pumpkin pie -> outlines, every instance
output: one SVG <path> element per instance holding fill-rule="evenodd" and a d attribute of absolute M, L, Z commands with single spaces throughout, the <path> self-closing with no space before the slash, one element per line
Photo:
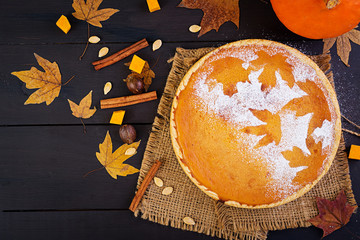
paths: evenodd
<path fill-rule="evenodd" d="M 340 113 L 336 95 L 326 76 L 312 60 L 295 49 L 280 43 L 266 40 L 242 40 L 222 46 L 207 54 L 191 67 L 182 80 L 177 90 L 172 106 L 170 120 L 170 130 L 173 147 L 178 160 L 186 175 L 203 191 L 211 197 L 231 206 L 247 208 L 265 208 L 279 206 L 300 197 L 312 188 L 328 171 L 336 154 L 341 134 Z"/>

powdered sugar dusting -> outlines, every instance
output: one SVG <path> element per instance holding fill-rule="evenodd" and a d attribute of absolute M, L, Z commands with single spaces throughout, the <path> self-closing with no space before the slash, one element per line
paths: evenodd
<path fill-rule="evenodd" d="M 309 113 L 303 116 L 296 117 L 296 112 L 290 111 L 286 111 L 280 114 L 281 121 L 281 125 L 282 137 L 280 143 L 278 147 L 284 150 L 292 150 L 293 147 L 297 147 L 301 149 L 305 155 L 310 155 L 310 152 L 306 145 L 306 141 L 309 124 L 313 113 Z"/>
<path fill-rule="evenodd" d="M 246 71 L 250 65 L 250 63 L 248 62 L 246 62 L 242 64 L 242 66 Z"/>
<path fill-rule="evenodd" d="M 330 146 L 334 138 L 333 134 L 329 134 L 332 133 L 334 128 L 334 124 L 331 122 L 327 120 L 324 120 L 321 128 L 316 128 L 313 132 L 311 136 L 313 137 L 316 143 L 317 143 L 320 141 L 322 141 L 322 148 L 323 150 Z"/>
<path fill-rule="evenodd" d="M 261 148 L 262 155 L 263 155 L 272 177 L 273 177 L 272 181 L 268 183 L 267 189 L 275 189 L 282 195 L 286 196 L 290 195 L 295 191 L 295 187 L 293 186 L 292 181 L 296 176 L 298 172 L 303 170 L 307 168 L 307 166 L 292 167 L 288 164 L 290 163 L 282 154 L 282 149 L 273 142 Z M 265 193 L 269 195 L 269 192 Z"/>
<path fill-rule="evenodd" d="M 311 67 L 305 64 L 298 59 L 292 56 L 285 61 L 292 65 L 292 71 L 293 75 L 296 82 L 304 82 L 307 80 L 315 81 L 315 80 L 317 76 L 316 71 Z"/>
<path fill-rule="evenodd" d="M 255 117 L 252 113 L 250 109 L 263 110 L 267 110 L 274 114 L 284 107 L 287 103 L 294 99 L 307 95 L 304 91 L 302 91 L 295 83 L 293 88 L 289 87 L 286 81 L 282 79 L 279 72 L 276 72 L 277 83 L 275 87 L 271 89 L 269 93 L 264 92 L 260 89 L 262 85 L 259 81 L 259 77 L 263 71 L 262 67 L 259 71 L 251 71 L 248 77 L 249 81 L 247 82 L 238 82 L 236 85 L 237 93 L 233 94 L 231 97 L 223 93 L 223 87 L 222 83 L 216 83 L 214 88 L 210 91 L 205 79 L 207 78 L 210 73 L 204 72 L 197 81 L 195 90 L 200 99 L 199 109 L 202 110 L 204 105 L 208 110 L 220 115 L 235 124 L 240 124 L 244 126 L 256 126 L 264 124 L 264 123 Z M 208 79 L 207 82 L 216 82 L 216 79 Z"/>
<path fill-rule="evenodd" d="M 262 90 L 262 84 L 259 79 L 264 70 L 264 65 L 258 70 L 252 70 L 248 76 L 247 82 L 240 79 L 236 84 L 236 92 L 230 96 L 224 94 L 223 84 L 215 79 L 209 77 L 213 70 L 210 64 L 206 71 L 201 72 L 195 80 L 194 86 L 195 94 L 198 100 L 195 106 L 197 110 L 206 113 L 212 113 L 221 117 L 238 127 L 239 131 L 237 137 L 242 144 L 248 145 L 250 151 L 256 158 L 266 162 L 272 180 L 269 184 L 268 189 L 274 189 L 281 195 L 289 196 L 298 189 L 291 183 L 298 173 L 308 167 L 306 166 L 290 167 L 290 161 L 285 158 L 283 154 L 284 151 L 293 151 L 293 147 L 298 147 L 302 151 L 305 156 L 309 156 L 311 153 L 307 146 L 306 141 L 308 137 L 309 124 L 313 116 L 313 113 L 309 113 L 303 116 L 297 116 L 295 111 L 291 111 L 283 108 L 293 99 L 302 98 L 308 94 L 295 83 L 300 82 L 313 81 L 321 87 L 328 102 L 332 116 L 332 121 L 325 120 L 320 128 L 316 128 L 311 135 L 317 144 L 321 140 L 323 149 L 330 147 L 334 137 L 335 118 L 333 109 L 331 107 L 331 100 L 313 68 L 305 64 L 285 50 L 277 47 L 261 49 L 271 56 L 282 52 L 287 58 L 286 62 L 292 66 L 292 72 L 295 80 L 292 89 L 283 78 L 279 70 L 275 71 L 276 85 L 266 92 Z M 265 135 L 259 136 L 245 133 L 240 131 L 246 127 L 265 125 L 268 124 L 260 120 L 253 114 L 252 110 L 266 110 L 274 114 L 278 114 L 280 118 L 281 132 L 281 139 L 279 144 L 272 142 L 264 146 L 256 147 L 259 142 Z M 258 58 L 255 48 L 240 48 L 233 51 L 227 51 L 226 54 L 218 54 L 209 58 L 210 62 L 227 57 L 234 57 L 243 60 L 242 67 L 247 71 L 252 61 Z M 247 139 L 245 143 L 239 139 Z"/>

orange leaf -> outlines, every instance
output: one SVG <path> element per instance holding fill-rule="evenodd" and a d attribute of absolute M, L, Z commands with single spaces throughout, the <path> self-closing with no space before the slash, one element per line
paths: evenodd
<path fill-rule="evenodd" d="M 83 98 L 78 105 L 70 100 L 68 99 L 69 104 L 73 115 L 78 118 L 86 119 L 91 117 L 96 112 L 96 108 L 94 106 L 94 109 L 90 109 L 92 101 L 92 91 L 90 91 L 88 95 Z"/>
<path fill-rule="evenodd" d="M 98 8 L 103 0 L 87 0 L 85 4 L 85 0 L 74 0 L 72 6 L 76 12 L 72 13 L 74 17 L 80 20 L 83 20 L 94 26 L 98 27 L 102 27 L 100 21 L 104 21 L 108 19 L 114 14 L 120 10 L 116 9 L 109 8 L 98 10 Z"/>
<path fill-rule="evenodd" d="M 197 1 L 192 0 L 182 0 L 182 2 L 177 6 L 192 9 L 201 9 L 204 13 L 201 23 L 201 28 L 200 32 L 198 36 L 202 35 L 213 29 L 217 31 L 222 24 L 228 21 L 233 22 L 239 29 L 239 0 L 195 0 Z"/>
<path fill-rule="evenodd" d="M 319 213 L 317 216 L 309 220 L 313 225 L 319 228 L 323 229 L 324 233 L 323 234 L 323 238 L 336 230 L 339 229 L 348 223 L 352 214 L 358 206 L 353 206 L 348 203 L 344 190 L 343 189 L 333 201 L 321 198 L 317 198 L 317 205 Z"/>
<path fill-rule="evenodd" d="M 136 151 L 135 151 L 129 155 L 127 151 L 128 149 L 133 148 L 137 149 L 140 144 L 140 141 L 129 144 L 124 144 L 118 148 L 115 152 L 111 152 L 113 151 L 112 141 L 108 130 L 104 142 L 99 144 L 99 152 L 96 152 L 96 156 L 99 161 L 105 168 L 112 178 L 117 179 L 117 176 L 126 176 L 130 174 L 133 174 L 139 171 L 139 170 L 128 164 L 122 163 L 132 156 L 136 154 Z"/>
<path fill-rule="evenodd" d="M 34 67 L 29 70 L 13 72 L 11 74 L 16 76 L 22 81 L 26 84 L 26 88 L 31 89 L 39 88 L 38 90 L 31 94 L 24 104 L 24 105 L 31 104 L 39 104 L 45 101 L 47 105 L 51 104 L 54 99 L 59 96 L 62 84 L 61 81 L 61 74 L 58 66 L 56 62 L 51 63 L 51 62 L 45 59 L 34 53 L 35 59 L 36 57 L 38 64 L 46 71 L 43 72 Z"/>

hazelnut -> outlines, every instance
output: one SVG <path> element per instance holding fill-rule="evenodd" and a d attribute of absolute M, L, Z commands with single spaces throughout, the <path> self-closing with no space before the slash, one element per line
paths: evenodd
<path fill-rule="evenodd" d="M 134 142 L 136 138 L 136 132 L 135 128 L 131 125 L 122 125 L 119 130 L 119 134 L 122 141 L 128 144 L 130 144 Z"/>

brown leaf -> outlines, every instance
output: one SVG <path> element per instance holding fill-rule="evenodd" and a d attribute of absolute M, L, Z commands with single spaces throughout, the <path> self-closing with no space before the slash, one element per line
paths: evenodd
<path fill-rule="evenodd" d="M 182 2 L 177 6 L 192 9 L 201 9 L 204 14 L 201 23 L 201 28 L 200 32 L 198 36 L 202 35 L 213 29 L 217 31 L 222 24 L 228 21 L 232 22 L 239 28 L 239 0 L 195 0 L 197 1 L 191 0 L 182 0 Z"/>
<path fill-rule="evenodd" d="M 145 64 L 142 70 L 141 74 L 135 73 L 137 72 L 132 71 L 132 73 L 128 75 L 126 79 L 123 80 L 126 82 L 128 81 L 128 79 L 135 77 L 141 78 L 144 82 L 145 90 L 147 93 L 148 89 L 152 83 L 152 79 L 155 78 L 155 74 L 151 69 L 147 61 L 145 61 Z M 123 64 L 126 66 L 130 66 L 130 62 Z"/>
<path fill-rule="evenodd" d="M 46 71 L 43 72 L 34 67 L 29 70 L 14 72 L 10 73 L 17 77 L 26 84 L 26 88 L 30 89 L 34 89 L 39 88 L 38 90 L 31 94 L 24 104 L 24 105 L 31 104 L 39 104 L 45 101 L 47 105 L 51 104 L 54 99 L 59 96 L 62 84 L 61 81 L 61 74 L 58 66 L 56 62 L 52 63 L 45 59 L 34 53 L 35 59 L 36 57 L 38 64 Z"/>
<path fill-rule="evenodd" d="M 349 67 L 350 65 L 348 64 L 349 56 L 351 50 L 351 46 L 350 41 L 347 35 L 345 34 L 338 37 L 337 38 L 337 53 L 338 55 L 345 65 Z"/>
<path fill-rule="evenodd" d="M 152 79 L 155 78 L 155 73 L 151 70 L 147 61 L 146 61 L 142 71 L 141 74 L 141 75 L 143 78 L 145 86 L 145 91 L 148 91 L 148 89 L 150 86 L 152 82 Z"/>
<path fill-rule="evenodd" d="M 360 45 L 360 31 L 356 30 L 357 29 L 352 29 L 348 34 L 349 39 L 353 42 L 359 45 Z"/>
<path fill-rule="evenodd" d="M 325 39 L 323 39 L 324 42 L 323 53 L 325 53 L 330 50 L 333 46 L 336 41 L 337 50 L 337 54 L 345 65 L 349 67 L 350 66 L 348 63 L 349 59 L 349 55 L 351 51 L 351 47 L 350 40 L 356 44 L 360 45 L 360 31 L 355 29 L 353 29 L 348 32 L 342 35 L 335 38 Z"/>
<path fill-rule="evenodd" d="M 72 13 L 74 17 L 80 20 L 83 20 L 94 26 L 98 27 L 102 27 L 102 26 L 100 22 L 108 19 L 114 14 L 120 10 L 116 9 L 109 8 L 98 10 L 98 8 L 102 2 L 102 0 L 87 0 L 85 4 L 85 0 L 74 0 L 72 6 L 76 12 Z"/>
<path fill-rule="evenodd" d="M 325 53 L 329 51 L 335 43 L 337 38 L 336 37 L 334 38 L 323 39 L 324 44 L 323 49 L 323 53 Z"/>
<path fill-rule="evenodd" d="M 94 106 L 94 109 L 90 109 L 92 101 L 92 91 L 90 91 L 88 95 L 83 98 L 78 105 L 70 100 L 68 99 L 69 104 L 73 115 L 78 118 L 86 119 L 91 117 L 96 112 L 96 108 Z"/>
<path fill-rule="evenodd" d="M 129 145 L 128 144 L 124 144 L 118 148 L 115 152 L 111 152 L 113 151 L 112 141 L 108 130 L 104 142 L 99 144 L 99 152 L 96 152 L 96 156 L 99 161 L 105 168 L 112 178 L 117 179 L 117 176 L 126 176 L 138 172 L 139 170 L 128 164 L 122 163 L 132 156 L 136 154 L 136 152 L 131 155 L 126 155 L 125 153 L 129 148 L 133 148 L 137 149 L 140 143 L 140 141 L 133 143 Z"/>
<path fill-rule="evenodd" d="M 348 223 L 352 214 L 358 206 L 351 206 L 348 202 L 344 191 L 343 189 L 333 201 L 321 198 L 317 198 L 317 204 L 319 215 L 309 220 L 313 225 L 319 228 L 323 229 L 324 233 L 323 234 L 323 238 L 336 230 L 339 229 Z"/>

